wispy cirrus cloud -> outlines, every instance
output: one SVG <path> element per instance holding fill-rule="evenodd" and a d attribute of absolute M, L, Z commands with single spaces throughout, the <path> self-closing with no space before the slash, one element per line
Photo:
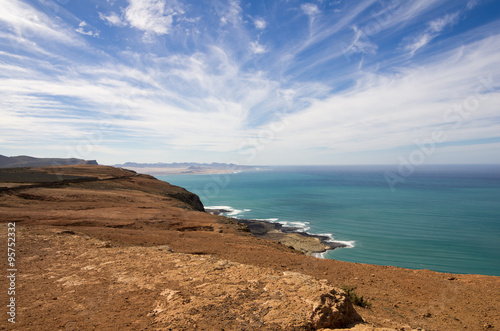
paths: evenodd
<path fill-rule="evenodd" d="M 267 23 L 263 18 L 259 17 L 255 18 L 254 17 L 253 21 L 256 28 L 256 29 L 261 30 L 265 29 L 267 25 Z"/>
<path fill-rule="evenodd" d="M 99 18 L 104 21 L 108 24 L 112 26 L 123 27 L 127 25 L 127 24 L 121 16 L 114 12 L 112 12 L 108 15 L 102 14 L 104 13 L 99 12 Z"/>
<path fill-rule="evenodd" d="M 410 56 L 412 56 L 420 49 L 424 47 L 431 42 L 431 41 L 442 33 L 444 29 L 457 23 L 459 19 L 459 14 L 457 11 L 456 13 L 448 14 L 440 18 L 433 20 L 428 23 L 428 27 L 423 33 L 416 37 L 412 38 L 411 42 L 403 48 L 410 53 Z"/>
<path fill-rule="evenodd" d="M 267 52 L 266 48 L 257 41 L 250 43 L 250 47 L 251 51 L 255 54 L 263 54 Z"/>
<path fill-rule="evenodd" d="M 125 10 L 125 17 L 130 26 L 138 29 L 147 33 L 153 33 L 159 35 L 168 34 L 171 30 L 173 26 L 174 16 L 185 13 L 176 2 L 163 0 L 130 0 L 129 5 Z"/>
<path fill-rule="evenodd" d="M 242 19 L 241 16 L 242 10 L 240 6 L 240 1 L 238 0 L 229 0 L 227 4 L 223 10 L 218 13 L 220 16 L 220 24 L 223 26 L 227 24 L 234 25 L 236 25 L 240 23 Z"/>
<path fill-rule="evenodd" d="M 404 2 L 394 1 L 395 5 L 388 24 L 384 28 L 390 28 L 397 25 L 403 25 L 412 24 L 415 20 L 420 19 L 423 15 L 428 13 L 447 2 L 445 0 L 417 0 L 409 2 Z"/>
<path fill-rule="evenodd" d="M 38 37 L 50 40 L 57 43 L 65 43 L 75 45 L 81 42 L 66 30 L 70 29 L 66 26 L 61 26 L 56 23 L 46 14 L 21 1 L 10 0 L 0 1 L 0 23 L 4 31 L 11 31 L 10 35 L 15 39 L 21 41 L 27 37 Z"/>
<path fill-rule="evenodd" d="M 371 42 L 359 28 L 353 25 L 353 29 L 354 35 L 353 40 L 344 50 L 347 54 L 354 53 L 375 54 L 378 47 L 375 43 Z"/>
<path fill-rule="evenodd" d="M 90 36 L 95 37 L 99 37 L 99 31 L 95 31 L 89 30 L 85 31 L 87 24 L 85 21 L 83 21 L 79 23 L 79 26 L 75 31 L 81 34 Z"/>
<path fill-rule="evenodd" d="M 413 68 L 390 74 L 375 74 L 367 72 L 360 77 L 356 86 L 329 98 L 314 102 L 303 110 L 287 117 L 288 125 L 286 129 L 262 157 L 269 158 L 286 145 L 293 145 L 305 155 L 315 155 L 319 161 L 323 157 L 327 164 L 330 156 L 334 152 L 345 156 L 343 163 L 353 162 L 355 154 L 377 150 L 383 151 L 409 146 L 415 148 L 418 141 L 427 141 L 432 138 L 434 132 L 443 133 L 446 137 L 446 142 L 465 142 L 485 137 L 497 138 L 500 131 L 500 114 L 496 105 L 500 100 L 500 82 L 495 78 L 500 76 L 500 61 L 497 56 L 500 49 L 500 34 L 462 47 L 453 49 Z M 388 154 L 386 158 L 378 158 L 381 163 L 395 162 L 397 154 Z M 460 54 L 459 58 L 450 63 L 455 54 Z M 459 157 L 450 160 L 456 161 Z"/>
<path fill-rule="evenodd" d="M 321 12 L 316 4 L 310 3 L 304 3 L 303 5 L 302 3 L 300 7 L 304 13 L 308 16 L 312 17 L 321 13 Z"/>
<path fill-rule="evenodd" d="M 472 9 L 479 5 L 480 1 L 478 0 L 469 0 L 466 5 L 467 9 Z"/>
<path fill-rule="evenodd" d="M 308 3 L 276 2 L 273 6 L 229 0 L 206 3 L 183 1 L 139 0 L 102 2 L 97 9 L 82 5 L 88 12 L 71 12 L 73 6 L 59 7 L 57 15 L 50 15 L 30 0 L 5 0 L 0 3 L 0 113 L 2 120 L 0 149 L 17 154 L 43 150 L 48 157 L 58 148 L 74 156 L 114 163 L 126 161 L 131 152 L 144 162 L 193 160 L 206 161 L 234 161 L 260 163 L 325 163 L 350 162 L 375 163 L 396 161 L 395 153 L 414 144 L 415 139 L 424 139 L 436 128 L 448 130 L 449 138 L 448 155 L 463 144 L 469 152 L 477 141 L 493 141 L 500 130 L 498 117 L 499 37 L 500 19 L 478 24 L 477 28 L 454 29 L 467 19 L 466 4 L 442 0 L 382 3 L 372 0 L 353 2 L 312 2 Z M 479 108 L 457 126 L 456 111 L 452 106 L 476 91 L 482 98 Z M 260 141 L 258 159 L 247 160 L 240 150 L 254 147 Z M 277 118 L 283 121 L 282 130 L 269 134 L 269 129 Z M 496 146 L 482 142 L 482 156 Z M 481 76 L 491 80 L 490 86 L 481 85 Z M 455 112 L 444 118 L 449 108 Z M 92 149 L 80 148 L 82 143 Z"/>

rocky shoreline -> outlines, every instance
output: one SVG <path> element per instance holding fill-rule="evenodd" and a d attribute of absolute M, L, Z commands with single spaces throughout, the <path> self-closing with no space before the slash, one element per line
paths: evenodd
<path fill-rule="evenodd" d="M 237 222 L 246 225 L 251 233 L 257 237 L 272 240 L 289 247 L 302 252 L 307 255 L 311 255 L 317 253 L 323 253 L 327 251 L 348 246 L 342 243 L 336 242 L 332 242 L 330 236 L 312 234 L 302 231 L 297 227 L 284 226 L 284 225 L 280 223 L 261 220 L 231 218 Z M 223 215 L 231 212 L 230 210 L 222 209 L 206 209 L 206 211 L 214 215 Z"/>

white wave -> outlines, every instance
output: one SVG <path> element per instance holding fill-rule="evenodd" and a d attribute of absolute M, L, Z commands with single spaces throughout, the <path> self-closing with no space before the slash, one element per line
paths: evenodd
<path fill-rule="evenodd" d="M 355 241 L 348 241 L 336 240 L 332 234 L 328 233 L 322 233 L 317 235 L 324 236 L 330 238 L 326 241 L 334 243 L 339 243 L 345 245 L 345 248 L 351 248 L 355 247 Z"/>
<path fill-rule="evenodd" d="M 334 239 L 334 236 L 332 234 L 328 233 L 321 233 L 316 235 L 320 236 L 324 236 L 330 238 L 328 241 L 332 241 L 333 243 Z"/>
<path fill-rule="evenodd" d="M 235 209 L 229 206 L 205 206 L 205 209 L 220 209 L 227 210 L 231 211 L 229 210 L 233 210 Z"/>
<path fill-rule="evenodd" d="M 275 223 L 273 222 L 278 222 L 279 218 L 269 218 L 265 219 L 254 219 L 257 221 L 271 222 Z M 287 222 L 282 222 L 285 223 Z"/>
<path fill-rule="evenodd" d="M 233 210 L 225 215 L 230 216 L 234 216 L 239 214 L 243 212 L 242 210 L 234 209 Z"/>
<path fill-rule="evenodd" d="M 222 213 L 225 214 L 227 216 L 234 216 L 239 214 L 243 212 L 244 211 L 240 210 L 234 208 L 230 206 L 206 206 L 205 209 L 208 210 L 226 210 L 227 212 Z"/>
<path fill-rule="evenodd" d="M 346 248 L 354 248 L 355 246 L 355 241 L 348 241 L 334 240 L 335 243 L 338 243 L 346 245 L 345 249 Z"/>
<path fill-rule="evenodd" d="M 309 222 L 303 222 L 298 221 L 294 222 L 287 222 L 287 226 L 295 228 L 297 228 L 297 231 L 302 232 L 306 232 L 311 229 L 310 228 L 308 225 L 311 223 Z"/>
<path fill-rule="evenodd" d="M 324 259 L 326 255 L 327 252 L 323 252 L 319 253 L 311 253 L 311 256 L 318 258 L 320 258 Z"/>
<path fill-rule="evenodd" d="M 306 232 L 311 229 L 308 221 L 279 221 L 279 218 L 267 218 L 265 219 L 255 219 L 253 220 L 275 223 L 280 223 L 284 227 L 294 228 L 298 232 Z M 244 209 L 242 210 L 236 209 L 230 206 L 206 206 L 205 209 L 210 210 L 225 210 L 228 212 L 222 213 L 226 216 L 230 216 L 238 219 L 238 215 L 242 213 L 251 211 L 251 209 Z M 355 247 L 355 241 L 346 241 L 336 240 L 332 233 L 315 234 L 319 236 L 324 236 L 330 239 L 326 241 L 334 243 L 339 243 L 345 245 L 346 248 L 351 248 Z M 326 253 L 313 253 L 318 255 L 316 257 L 324 258 Z"/>

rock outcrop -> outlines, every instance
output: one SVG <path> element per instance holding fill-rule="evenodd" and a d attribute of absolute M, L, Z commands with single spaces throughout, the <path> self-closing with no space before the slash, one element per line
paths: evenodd
<path fill-rule="evenodd" d="M 205 211 L 202 203 L 198 195 L 195 194 L 183 189 L 184 188 L 180 188 L 179 192 L 171 193 L 167 194 L 168 196 L 186 203 L 194 208 L 195 210 L 200 211 Z"/>
<path fill-rule="evenodd" d="M 314 330 L 322 328 L 335 328 L 344 327 L 361 321 L 361 317 L 357 314 L 345 293 L 335 288 L 325 280 L 321 281 L 296 272 L 277 272 L 273 270 L 221 260 L 209 256 L 175 255 L 169 257 L 175 260 L 175 265 L 172 270 L 171 280 L 178 280 L 180 274 L 184 287 L 179 290 L 166 289 L 161 292 L 162 298 L 156 301 L 154 310 L 148 315 L 155 317 L 155 322 L 178 330 L 200 328 L 212 329 L 218 327 L 233 329 L 278 330 Z M 217 321 L 215 326 L 213 321 Z"/>

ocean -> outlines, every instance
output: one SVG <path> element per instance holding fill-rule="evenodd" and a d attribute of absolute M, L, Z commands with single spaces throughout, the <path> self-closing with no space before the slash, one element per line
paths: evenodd
<path fill-rule="evenodd" d="M 321 257 L 345 261 L 383 265 L 389 265 L 415 269 L 427 269 L 444 272 L 492 275 L 500 276 L 500 166 L 444 166 L 422 166 L 413 173 L 403 173 L 394 167 L 372 166 L 282 166 L 264 167 L 258 171 L 211 175 L 180 175 L 158 176 L 157 178 L 185 188 L 199 195 L 205 207 L 222 207 L 231 211 L 227 216 L 246 219 L 259 219 L 277 222 L 314 234 L 327 234 L 332 240 L 345 243 L 348 247 L 329 251 Z"/>

